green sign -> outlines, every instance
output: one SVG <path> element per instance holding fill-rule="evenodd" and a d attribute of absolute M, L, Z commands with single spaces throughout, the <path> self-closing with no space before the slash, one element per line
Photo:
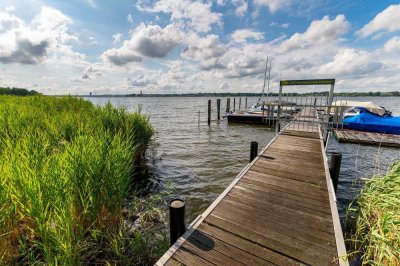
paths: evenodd
<path fill-rule="evenodd" d="M 284 86 L 299 85 L 334 85 L 335 83 L 335 79 L 313 79 L 311 80 L 281 80 L 280 82 L 280 86 Z"/>

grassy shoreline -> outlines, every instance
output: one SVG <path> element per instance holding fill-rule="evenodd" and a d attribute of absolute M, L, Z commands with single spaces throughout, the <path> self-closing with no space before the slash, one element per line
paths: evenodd
<path fill-rule="evenodd" d="M 392 166 L 390 173 L 384 176 L 378 176 L 367 181 L 358 198 L 350 207 L 348 211 L 346 225 L 351 228 L 348 243 L 350 247 L 349 257 L 354 260 L 358 260 L 361 264 L 376 265 L 400 265 L 400 161 Z"/>
<path fill-rule="evenodd" d="M 47 264 L 51 265 L 110 264 L 145 264 L 153 261 L 152 253 L 157 253 L 157 243 L 152 246 L 144 233 L 136 232 L 127 237 L 124 226 L 124 208 L 135 171 L 135 163 L 144 156 L 154 132 L 149 120 L 139 112 L 129 113 L 120 108 L 115 108 L 109 104 L 101 108 L 81 99 L 70 97 L 56 97 L 38 96 L 28 97 L 0 96 L 0 177 L 0 264 Z"/>

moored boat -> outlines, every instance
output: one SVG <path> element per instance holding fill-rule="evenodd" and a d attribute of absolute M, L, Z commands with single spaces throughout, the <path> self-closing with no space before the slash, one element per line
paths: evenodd
<path fill-rule="evenodd" d="M 358 114 L 349 116 L 343 118 L 343 128 L 348 129 L 371 132 L 390 134 L 400 135 L 400 117 L 394 117 L 390 114 L 386 113 L 382 116 L 372 112 L 367 109 L 363 107 L 356 107 Z"/>

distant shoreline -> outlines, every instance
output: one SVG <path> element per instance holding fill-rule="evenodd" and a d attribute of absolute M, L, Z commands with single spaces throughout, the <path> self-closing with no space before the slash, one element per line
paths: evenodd
<path fill-rule="evenodd" d="M 115 94 L 83 95 L 71 95 L 69 96 L 84 97 L 259 97 L 261 93 L 189 93 L 185 94 Z M 393 91 L 389 92 L 368 92 L 364 93 L 350 92 L 346 92 L 334 93 L 334 96 L 347 97 L 400 97 L 400 91 Z M 312 93 L 292 93 L 284 94 L 285 98 L 287 96 L 327 96 L 329 92 L 314 92 Z M 277 97 L 280 95 L 277 93 L 272 93 L 267 96 L 273 97 Z"/>

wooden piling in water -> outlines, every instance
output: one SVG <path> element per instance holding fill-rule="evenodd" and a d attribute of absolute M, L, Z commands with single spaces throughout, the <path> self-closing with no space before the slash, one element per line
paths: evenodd
<path fill-rule="evenodd" d="M 230 98 L 227 98 L 226 107 L 226 113 L 229 113 L 230 111 Z"/>
<path fill-rule="evenodd" d="M 210 125 L 211 121 L 211 100 L 208 100 L 208 125 Z"/>
<path fill-rule="evenodd" d="M 248 98 L 246 96 L 245 101 L 245 110 L 247 110 Z"/>
<path fill-rule="evenodd" d="M 234 112 L 236 109 L 236 98 L 234 98 L 233 109 Z"/>
<path fill-rule="evenodd" d="M 239 105 L 238 109 L 240 112 L 241 108 L 241 96 L 239 99 Z"/>
<path fill-rule="evenodd" d="M 221 99 L 217 99 L 217 120 L 220 120 L 220 109 Z"/>
<path fill-rule="evenodd" d="M 170 242 L 171 246 L 184 234 L 186 230 L 185 225 L 185 201 L 181 199 L 173 199 L 169 201 L 169 210 L 170 232 Z"/>
<path fill-rule="evenodd" d="M 334 186 L 335 193 L 336 193 L 338 185 L 339 179 L 340 170 L 342 157 L 342 155 L 343 154 L 334 152 L 333 154 L 332 152 L 329 168 L 330 175 Z"/>
<path fill-rule="evenodd" d="M 255 158 L 257 157 L 258 151 L 258 142 L 252 141 L 250 147 L 250 161 L 251 163 L 254 159 Z"/>

